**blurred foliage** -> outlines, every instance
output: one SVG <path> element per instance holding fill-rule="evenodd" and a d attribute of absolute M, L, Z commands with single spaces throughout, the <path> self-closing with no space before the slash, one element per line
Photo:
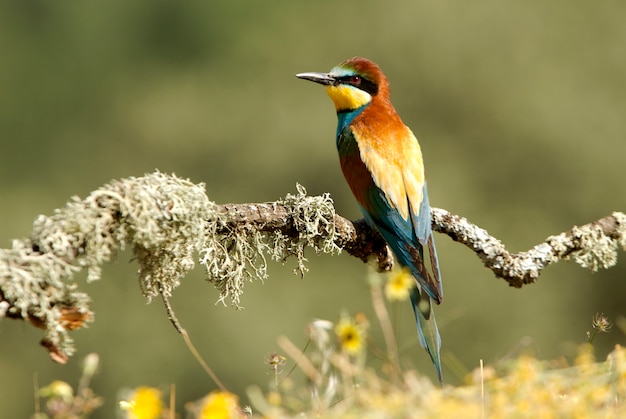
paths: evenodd
<path fill-rule="evenodd" d="M 371 352 L 377 357 L 384 355 L 389 361 L 375 367 L 366 367 L 365 342 L 369 321 L 362 313 L 353 318 L 344 312 L 338 323 L 318 320 L 309 324 L 309 351 L 301 352 L 287 339 L 282 339 L 281 346 L 293 359 L 277 354 L 270 354 L 265 362 L 273 372 L 266 390 L 254 385 L 247 391 L 251 404 L 242 406 L 237 395 L 225 389 L 214 390 L 199 400 L 183 403 L 189 418 L 222 419 L 319 417 L 330 418 L 446 418 L 450 417 L 539 418 L 556 418 L 565 417 L 588 418 L 622 417 L 626 410 L 626 350 L 618 344 L 604 362 L 596 362 L 592 344 L 581 344 L 571 366 L 563 359 L 547 362 L 525 355 L 501 361 L 494 365 L 481 365 L 466 375 L 463 385 L 439 387 L 414 369 L 400 369 L 391 359 L 389 345 L 386 351 L 370 341 Z M 97 359 L 97 354 L 89 354 L 75 394 L 71 384 L 57 380 L 38 391 L 39 404 L 33 419 L 76 419 L 89 417 L 102 401 L 88 386 L 93 370 L 88 367 L 90 359 Z M 168 396 L 161 388 L 145 386 L 122 390 L 119 406 L 120 417 L 128 419 L 174 419 L 175 415 L 176 386 L 171 385 Z M 372 300 L 382 297 L 381 285 L 373 285 L 377 290 Z M 387 323 L 380 317 L 380 326 L 385 329 Z"/>
<path fill-rule="evenodd" d="M 33 219 L 63 205 L 72 194 L 83 196 L 111 179 L 141 175 L 156 168 L 206 183 L 209 197 L 219 203 L 269 201 L 293 191 L 298 181 L 312 194 L 331 193 L 340 214 L 356 219 L 360 215 L 341 176 L 334 148 L 335 116 L 323 90 L 295 79 L 295 72 L 325 71 L 349 56 L 362 55 L 379 63 L 391 81 L 394 105 L 421 141 L 426 160 L 431 203 L 467 217 L 504 241 L 512 251 L 522 251 L 551 235 L 626 207 L 622 167 L 626 149 L 626 32 L 624 3 L 570 1 L 501 3 L 497 1 L 308 2 L 156 1 L 61 2 L 8 0 L 0 4 L 0 196 L 3 202 L 0 237 L 6 248 L 12 238 L 28 236 Z M 536 284 L 516 291 L 495 280 L 471 253 L 443 237 L 438 239 L 446 299 L 438 311 L 444 351 L 450 361 L 443 369 L 449 383 L 477 365 L 479 359 L 494 361 L 513 353 L 529 351 L 541 359 L 575 355 L 596 312 L 603 312 L 610 320 L 624 314 L 626 264 L 593 274 L 566 263 L 549 268 Z M 36 344 L 38 332 L 23 324 L 3 320 L 0 331 L 0 402 L 7 417 L 25 417 L 33 411 L 33 374 L 43 383 L 78 376 L 80 355 L 98 351 L 102 367 L 91 386 L 107 401 L 94 417 L 111 417 L 118 388 L 176 383 L 180 400 L 199 399 L 210 385 L 157 303 L 146 306 L 136 283 L 136 269 L 126 252 L 104 270 L 103 280 L 83 287 L 92 297 L 97 322 L 75 335 L 80 354 L 65 367 L 53 364 Z M 232 390 L 241 395 L 244 387 L 267 380 L 266 355 L 275 351 L 277 336 L 285 334 L 297 343 L 307 340 L 301 326 L 316 318 L 334 318 L 339 309 L 370 312 L 364 265 L 346 256 L 310 257 L 310 271 L 302 281 L 292 275 L 293 266 L 271 265 L 266 283 L 245 288 L 242 312 L 214 305 L 218 294 L 203 282 L 198 268 L 171 299 L 179 317 L 210 364 Z M 402 360 L 430 372 L 429 359 L 418 346 L 411 309 L 406 303 L 396 312 Z M 600 359 L 624 336 L 612 333 L 594 341 Z"/>

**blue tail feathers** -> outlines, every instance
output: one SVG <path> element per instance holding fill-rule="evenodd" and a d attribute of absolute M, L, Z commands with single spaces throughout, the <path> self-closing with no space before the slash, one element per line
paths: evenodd
<path fill-rule="evenodd" d="M 416 319 L 419 340 L 422 347 L 428 352 L 435 367 L 440 384 L 443 384 L 443 380 L 440 355 L 441 340 L 434 314 L 432 301 L 430 300 L 429 296 L 421 292 L 416 286 L 411 293 L 411 300 Z"/>

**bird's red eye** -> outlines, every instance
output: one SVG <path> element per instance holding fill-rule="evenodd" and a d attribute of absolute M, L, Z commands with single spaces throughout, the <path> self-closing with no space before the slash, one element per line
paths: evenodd
<path fill-rule="evenodd" d="M 361 77 L 357 75 L 353 75 L 355 76 L 351 76 L 349 80 L 350 84 L 356 86 L 360 85 L 361 81 Z"/>

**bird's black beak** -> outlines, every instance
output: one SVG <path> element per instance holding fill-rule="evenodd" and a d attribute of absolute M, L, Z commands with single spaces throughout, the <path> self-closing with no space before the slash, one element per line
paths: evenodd
<path fill-rule="evenodd" d="M 295 74 L 298 78 L 315 82 L 324 85 L 332 85 L 336 84 L 336 78 L 327 73 L 308 72 L 304 73 Z"/>

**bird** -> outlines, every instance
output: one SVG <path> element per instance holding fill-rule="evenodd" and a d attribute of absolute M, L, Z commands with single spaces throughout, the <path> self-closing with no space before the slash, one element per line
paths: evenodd
<path fill-rule="evenodd" d="M 417 282 L 411 293 L 411 301 L 416 320 L 419 342 L 428 353 L 436 371 L 439 382 L 443 384 L 440 353 L 441 339 L 434 315 L 433 303 L 440 304 L 443 298 L 442 283 L 431 223 L 431 211 L 429 203 L 421 148 L 411 129 L 404 124 L 390 101 L 390 92 L 388 80 L 378 65 L 363 57 L 354 57 L 340 63 L 327 73 L 315 72 L 298 73 L 296 77 L 323 85 L 335 106 L 338 120 L 336 135 L 336 145 L 343 174 L 353 194 L 368 225 L 379 232 L 393 252 L 399 264 L 409 270 Z"/>

